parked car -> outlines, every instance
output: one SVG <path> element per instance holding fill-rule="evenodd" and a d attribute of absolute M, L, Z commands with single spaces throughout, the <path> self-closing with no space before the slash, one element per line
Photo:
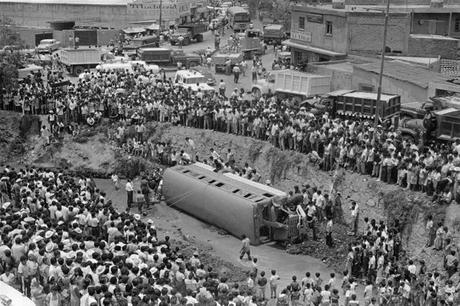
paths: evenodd
<path fill-rule="evenodd" d="M 44 39 L 43 41 L 42 39 L 36 49 L 38 53 L 50 53 L 59 49 L 60 45 L 60 42 L 54 39 Z"/>
<path fill-rule="evenodd" d="M 196 71 L 203 75 L 207 80 L 207 84 L 210 86 L 215 86 L 216 84 L 216 79 L 212 72 L 208 69 L 204 67 L 200 66 L 196 66 L 191 68 L 192 71 Z"/>

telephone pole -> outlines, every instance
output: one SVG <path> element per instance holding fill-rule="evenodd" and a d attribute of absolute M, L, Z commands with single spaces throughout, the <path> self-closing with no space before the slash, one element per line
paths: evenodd
<path fill-rule="evenodd" d="M 159 16 L 159 35 L 161 35 L 162 29 L 162 0 L 160 0 L 160 5 L 159 9 L 160 7 Z"/>
<path fill-rule="evenodd" d="M 382 44 L 381 57 L 380 70 L 379 77 L 377 94 L 376 107 L 375 122 L 375 126 L 377 126 L 379 122 L 379 112 L 382 108 L 381 102 L 382 88 L 382 83 L 384 67 L 385 54 L 386 46 L 387 32 L 389 15 L 390 1 L 391 0 L 386 0 L 386 7 L 384 21 L 384 28 Z"/>

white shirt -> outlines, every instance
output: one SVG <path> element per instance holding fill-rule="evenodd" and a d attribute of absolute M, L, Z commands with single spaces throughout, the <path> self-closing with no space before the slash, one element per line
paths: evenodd
<path fill-rule="evenodd" d="M 134 191 L 133 184 L 131 182 L 127 182 L 125 188 L 125 189 L 127 192 Z"/>

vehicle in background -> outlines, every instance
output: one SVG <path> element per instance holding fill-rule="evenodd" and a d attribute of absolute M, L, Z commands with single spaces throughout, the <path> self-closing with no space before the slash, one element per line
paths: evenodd
<path fill-rule="evenodd" d="M 268 24 L 270 25 L 265 25 L 263 28 L 263 40 L 265 44 L 271 44 L 280 45 L 282 41 L 286 39 L 285 29 L 284 25 L 276 24 Z"/>
<path fill-rule="evenodd" d="M 244 31 L 249 28 L 249 24 L 251 23 L 249 11 L 246 9 L 242 7 L 237 6 L 233 6 L 233 7 L 228 8 L 227 13 L 228 25 L 229 23 L 230 28 L 234 30 L 236 32 Z"/>
<path fill-rule="evenodd" d="M 243 54 L 241 53 L 228 53 L 216 52 L 212 57 L 212 62 L 214 63 L 215 67 L 215 73 L 226 73 L 226 64 L 227 60 L 231 60 L 230 70 L 232 70 L 235 65 L 239 65 L 242 62 L 243 58 Z"/>
<path fill-rule="evenodd" d="M 59 55 L 59 61 L 67 70 L 70 74 L 78 76 L 86 69 L 94 68 L 102 62 L 113 59 L 114 57 L 112 54 L 105 50 L 97 48 L 81 48 L 77 49 L 64 49 L 60 50 Z"/>
<path fill-rule="evenodd" d="M 184 70 L 180 70 L 176 72 L 173 80 L 174 86 L 176 86 L 184 88 L 189 89 L 195 92 L 199 90 L 203 92 L 215 91 L 215 89 L 207 84 L 208 80 L 205 76 L 200 73 L 196 71 Z"/>
<path fill-rule="evenodd" d="M 445 142 L 452 142 L 460 138 L 460 110 L 453 108 L 447 108 L 440 110 L 426 112 L 424 118 L 420 119 L 410 119 L 402 120 L 400 124 L 399 130 L 404 138 L 412 139 L 416 143 L 423 142 L 425 145 L 434 140 Z"/>
<path fill-rule="evenodd" d="M 399 95 L 387 94 L 382 94 L 380 100 L 380 105 L 377 105 L 377 93 L 369 92 L 363 92 L 351 90 L 337 90 L 339 91 L 330 92 L 321 99 L 321 103 L 324 104 L 330 105 L 330 109 L 328 111 L 332 117 L 352 118 L 375 119 L 375 115 L 377 114 L 380 121 L 388 121 L 397 127 L 399 123 L 401 104 L 401 98 Z"/>
<path fill-rule="evenodd" d="M 150 64 L 154 64 L 161 65 L 165 66 L 176 65 L 180 62 L 185 67 L 191 67 L 195 66 L 200 65 L 201 61 L 201 57 L 199 55 L 191 53 L 185 53 L 183 49 L 156 48 L 140 48 L 137 52 L 138 59 Z"/>
<path fill-rule="evenodd" d="M 18 69 L 18 80 L 22 80 L 28 77 L 29 76 L 36 74 L 43 71 L 43 67 L 38 65 L 32 64 L 30 64 L 23 68 Z"/>
<path fill-rule="evenodd" d="M 140 48 L 159 47 L 159 37 L 155 35 L 150 35 L 152 36 L 145 36 L 131 39 L 128 44 L 123 46 L 123 53 L 127 56 L 131 57 L 131 58 L 136 56 L 137 54 L 137 50 Z"/>
<path fill-rule="evenodd" d="M 197 72 L 202 74 L 207 80 L 206 84 L 207 83 L 210 86 L 215 86 L 217 82 L 216 83 L 216 79 L 212 72 L 207 68 L 202 66 L 196 66 L 191 68 L 192 71 L 197 71 Z"/>
<path fill-rule="evenodd" d="M 279 70 L 271 72 L 272 80 L 266 79 L 258 80 L 256 84 L 252 85 L 251 90 L 254 96 L 259 97 L 263 94 L 273 93 L 282 98 L 290 98 L 295 101 L 296 104 L 300 105 L 300 103 L 310 97 L 324 94 L 330 92 L 330 84 L 331 80 L 330 76 L 310 74 L 288 69 L 286 70 Z"/>
<path fill-rule="evenodd" d="M 241 51 L 243 54 L 244 59 L 252 59 L 255 54 L 260 56 L 265 54 L 265 45 L 261 38 L 263 34 L 261 30 L 255 29 L 247 29 L 244 33 L 240 32 L 239 35 Z"/>
<path fill-rule="evenodd" d="M 42 39 L 37 47 L 36 46 L 36 51 L 39 53 L 51 53 L 59 49 L 60 45 L 60 42 L 54 39 L 43 39 L 43 41 Z"/>
<path fill-rule="evenodd" d="M 401 107 L 401 119 L 423 119 L 427 111 L 436 111 L 448 108 L 460 109 L 460 97 L 456 96 L 439 96 L 437 97 L 430 97 L 430 101 L 422 102 L 414 102 L 404 103 Z"/>
<path fill-rule="evenodd" d="M 19 45 L 7 45 L 3 47 L 0 51 L 0 53 L 13 52 L 22 50 L 22 47 Z"/>
<path fill-rule="evenodd" d="M 160 71 L 160 67 L 157 65 L 150 65 L 143 61 L 128 61 L 126 62 L 104 63 L 96 66 L 96 71 L 107 72 L 117 72 L 115 71 L 132 73 L 137 70 L 150 72 L 157 75 Z"/>
<path fill-rule="evenodd" d="M 286 51 L 282 51 L 277 53 L 274 61 L 272 65 L 272 70 L 276 70 L 275 67 L 275 66 L 277 63 L 281 70 L 283 65 L 285 67 L 290 67 L 291 61 L 291 52 Z"/>
<path fill-rule="evenodd" d="M 181 45 L 179 37 L 183 37 L 182 44 L 184 46 L 189 45 L 192 41 L 199 42 L 203 41 L 203 33 L 208 30 L 208 24 L 202 23 L 191 23 L 187 24 L 179 25 L 177 30 L 170 36 L 170 41 L 171 45 Z"/>

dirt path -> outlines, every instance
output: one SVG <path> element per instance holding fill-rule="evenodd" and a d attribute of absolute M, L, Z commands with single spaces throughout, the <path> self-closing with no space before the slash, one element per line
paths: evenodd
<path fill-rule="evenodd" d="M 160 236 L 168 235 L 172 238 L 182 240 L 194 240 L 201 242 L 210 246 L 213 254 L 224 260 L 244 269 L 250 269 L 251 263 L 246 260 L 240 261 L 238 257 L 238 251 L 240 248 L 240 241 L 236 238 L 228 234 L 224 234 L 216 228 L 208 225 L 163 203 L 154 206 L 155 207 L 149 211 L 149 215 L 145 218 L 151 218 L 159 230 Z M 259 246 L 253 246 L 252 251 L 253 255 L 258 258 L 258 264 L 259 270 L 264 271 L 268 274 L 272 269 L 276 269 L 281 278 L 280 283 L 282 287 L 287 286 L 290 282 L 292 275 L 296 275 L 301 279 L 307 270 L 313 273 L 320 272 L 324 280 L 328 279 L 333 270 L 327 267 L 322 261 L 310 256 L 288 254 L 284 249 L 278 248 L 272 244 L 266 244 Z M 109 180 L 97 179 L 96 182 L 98 187 L 106 191 L 110 200 L 114 203 L 117 208 L 122 209 L 126 208 L 126 194 L 123 188 L 116 191 Z M 120 186 L 125 186 L 123 181 Z"/>

